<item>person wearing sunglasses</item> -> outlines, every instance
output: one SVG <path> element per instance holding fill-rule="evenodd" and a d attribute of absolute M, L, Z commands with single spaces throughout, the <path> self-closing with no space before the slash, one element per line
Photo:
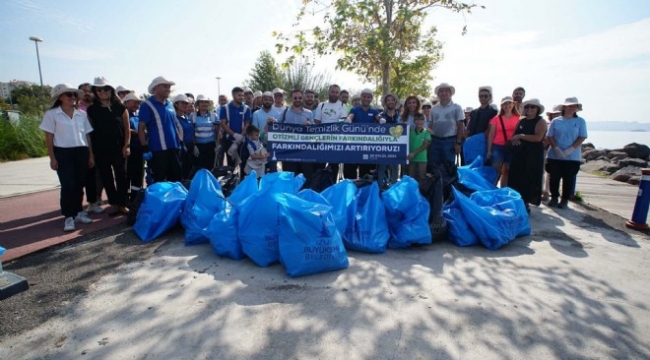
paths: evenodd
<path fill-rule="evenodd" d="M 478 134 L 487 134 L 489 127 L 490 121 L 497 115 L 498 111 L 489 105 L 492 103 L 492 88 L 489 86 L 479 87 L 478 96 L 480 107 L 470 112 L 469 117 L 469 121 L 467 127 L 467 137 L 469 137 Z"/>
<path fill-rule="evenodd" d="M 540 206 L 542 196 L 544 164 L 544 146 L 543 141 L 547 130 L 547 126 L 546 122 L 541 115 L 544 111 L 544 106 L 540 103 L 538 99 L 531 99 L 524 102 L 525 117 L 521 118 L 510 141 L 513 146 L 512 158 L 509 170 L 510 176 L 508 182 L 508 186 L 519 192 L 526 206 L 526 210 L 530 213 L 530 204 Z"/>
<path fill-rule="evenodd" d="M 302 91 L 297 89 L 292 91 L 291 95 L 292 103 L 292 107 L 286 108 L 281 116 L 278 120 L 281 123 L 303 125 L 309 125 L 314 124 L 313 112 L 303 107 L 303 101 L 304 97 Z M 308 179 L 310 178 L 314 171 L 314 164 L 303 162 L 290 162 L 282 161 L 282 167 L 283 171 L 293 172 L 297 175 L 301 173 Z"/>
<path fill-rule="evenodd" d="M 568 201 L 575 189 L 576 179 L 581 163 L 581 145 L 588 136 L 587 132 L 586 121 L 577 115 L 577 111 L 582 111 L 582 105 L 576 97 L 569 97 L 561 106 L 561 116 L 554 119 L 551 123 L 548 131 L 547 138 L 551 150 L 548 152 L 547 159 L 546 169 L 550 177 L 550 187 L 551 199 L 548 203 L 548 207 L 557 207 L 563 209 L 568 207 Z M 561 201 L 557 202 L 560 196 L 559 189 L 560 180 L 562 183 L 562 188 Z"/>
<path fill-rule="evenodd" d="M 130 154 L 130 126 L 129 113 L 113 87 L 106 78 L 96 77 L 93 84 L 92 90 L 94 97 L 93 104 L 88 107 L 88 118 L 94 129 L 92 136 L 96 165 L 110 204 L 117 208 L 109 215 L 129 214 L 127 206 L 129 184 L 126 172 L 126 162 Z"/>
<path fill-rule="evenodd" d="M 94 166 L 94 159 L 90 134 L 93 130 L 85 112 L 76 109 L 76 103 L 82 92 L 68 84 L 60 84 L 55 86 L 52 92 L 53 105 L 44 115 L 40 128 L 45 132 L 46 147 L 50 161 L 50 168 L 56 171 L 61 185 L 60 198 L 61 211 L 64 218 L 64 231 L 75 231 L 75 222 L 89 223 L 93 221 L 83 212 L 82 204 L 83 200 L 83 190 L 88 170 Z"/>

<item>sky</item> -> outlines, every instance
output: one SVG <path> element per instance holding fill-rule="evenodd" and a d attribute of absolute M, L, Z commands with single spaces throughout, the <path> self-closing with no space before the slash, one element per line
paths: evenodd
<path fill-rule="evenodd" d="M 62 82 L 77 85 L 103 75 L 113 84 L 144 93 L 153 78 L 161 75 L 176 82 L 174 92 L 190 92 L 216 99 L 219 87 L 226 94 L 247 79 L 261 51 L 267 50 L 275 54 L 273 31 L 291 33 L 300 0 L 248 0 L 244 2 L 197 0 L 190 2 L 150 0 L 133 1 L 117 0 L 109 2 L 87 1 L 3 0 L 0 9 L 0 81 L 23 80 L 39 83 L 35 46 L 29 36 L 40 36 L 44 41 L 39 46 L 44 83 L 52 86 Z M 464 107 L 478 106 L 478 86 L 487 85 L 493 86 L 495 102 L 518 86 L 526 88 L 526 98 L 537 98 L 548 108 L 572 96 L 578 97 L 584 108 L 581 116 L 590 121 L 620 120 L 650 123 L 650 117 L 646 116 L 650 95 L 650 0 L 553 0 L 533 1 L 511 0 L 475 0 L 486 9 L 477 8 L 470 14 L 459 14 L 440 9 L 430 12 L 426 25 L 438 27 L 437 39 L 443 42 L 444 58 L 433 71 L 432 88 L 441 82 L 448 82 L 456 87 L 455 102 Z M 361 89 L 368 85 L 355 74 L 335 70 L 335 57 L 317 59 L 316 71 L 329 71 L 333 80 L 344 88 Z M 307 24 L 323 21 L 312 17 Z M 464 25 L 469 29 L 466 35 L 461 34 Z M 277 55 L 277 60 L 282 61 L 284 55 Z"/>

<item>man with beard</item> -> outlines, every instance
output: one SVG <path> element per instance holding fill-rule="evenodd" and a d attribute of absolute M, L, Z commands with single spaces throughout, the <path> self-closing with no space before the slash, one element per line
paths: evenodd
<path fill-rule="evenodd" d="M 328 123 L 332 123 L 344 120 L 348 114 L 346 106 L 339 100 L 340 94 L 340 87 L 334 83 L 328 90 L 328 101 L 324 102 L 317 106 L 314 117 L 315 124 Z M 333 180 L 334 182 L 338 176 L 339 168 L 339 163 L 329 163 L 329 165 L 333 175 Z M 322 168 L 326 166 L 326 164 L 316 164 L 316 168 Z"/>
<path fill-rule="evenodd" d="M 252 120 L 252 114 L 249 106 L 243 102 L 245 97 L 243 88 L 235 87 L 232 91 L 232 100 L 220 108 L 219 116 L 222 133 L 221 141 L 222 151 L 228 152 L 233 144 L 236 143 L 240 145 L 244 138 L 243 134 L 245 134 L 246 128 Z M 227 154 L 227 160 L 228 166 L 235 166 L 235 156 L 231 153 Z M 252 100 L 252 91 L 251 93 L 251 102 Z"/>
<path fill-rule="evenodd" d="M 351 106 L 349 103 L 349 96 L 350 98 L 349 91 L 347 90 L 342 90 L 340 93 L 340 100 L 342 104 L 346 107 L 346 112 L 350 113 L 349 112 L 350 108 L 351 110 Z"/>
<path fill-rule="evenodd" d="M 292 102 L 292 106 L 286 109 L 278 120 L 280 123 L 304 125 L 308 125 L 313 124 L 313 113 L 309 110 L 303 107 L 304 101 L 302 91 L 298 90 L 293 90 L 291 94 Z M 283 161 L 282 165 L 283 167 L 283 171 L 290 171 L 297 175 L 297 174 L 302 173 L 306 179 L 310 178 L 313 172 L 313 164 L 305 162 L 291 162 Z"/>
<path fill-rule="evenodd" d="M 471 111 L 469 115 L 469 120 L 467 128 L 467 137 L 469 137 L 481 133 L 486 133 L 489 127 L 490 121 L 497 115 L 498 111 L 491 107 L 492 99 L 492 88 L 488 85 L 479 87 L 478 95 L 480 107 Z"/>
<path fill-rule="evenodd" d="M 268 124 L 277 121 L 275 114 L 272 110 L 274 102 L 273 92 L 267 91 L 261 95 L 262 107 L 253 113 L 253 117 L 252 124 L 260 130 L 260 140 L 266 148 L 268 141 L 267 133 L 268 131 Z M 277 161 L 269 161 L 267 164 L 268 172 L 277 172 Z"/>
<path fill-rule="evenodd" d="M 78 106 L 79 110 L 81 110 L 85 112 L 87 112 L 87 108 L 92 104 L 92 97 L 91 84 L 89 83 L 84 83 L 80 85 L 79 84 L 78 89 L 83 91 L 83 95 L 78 101 Z"/>
<path fill-rule="evenodd" d="M 519 112 L 519 114 L 525 114 L 523 106 L 523 101 L 525 97 L 525 89 L 522 87 L 518 87 L 513 90 L 513 92 L 512 96 L 514 101 L 515 107 Z"/>
<path fill-rule="evenodd" d="M 349 123 L 374 123 L 379 122 L 381 118 L 377 109 L 372 107 L 371 105 L 373 98 L 373 93 L 371 89 L 364 89 L 361 93 L 359 102 L 361 103 L 350 110 L 350 113 L 345 121 Z M 357 179 L 357 168 L 359 169 L 358 177 L 361 178 L 370 173 L 373 165 L 367 164 L 346 164 L 344 167 L 344 177 L 347 179 Z M 353 98 L 353 104 L 354 102 L 354 96 Z"/>
<path fill-rule="evenodd" d="M 309 89 L 305 91 L 303 107 L 313 112 L 314 112 L 318 104 L 316 97 L 316 93 L 312 90 Z"/>

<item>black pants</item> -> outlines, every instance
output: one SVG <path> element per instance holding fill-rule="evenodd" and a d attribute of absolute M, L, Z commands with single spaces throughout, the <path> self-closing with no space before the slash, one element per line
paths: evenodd
<path fill-rule="evenodd" d="M 127 161 L 127 176 L 131 191 L 143 188 L 144 169 L 144 165 L 143 154 L 141 147 L 131 147 L 131 153 Z"/>
<path fill-rule="evenodd" d="M 282 161 L 282 167 L 283 171 L 292 172 L 296 175 L 302 173 L 307 180 L 312 176 L 314 172 L 314 168 L 312 163 L 298 162 L 288 162 Z"/>
<path fill-rule="evenodd" d="M 552 199 L 560 197 L 559 190 L 560 179 L 562 182 L 562 200 L 568 200 L 572 194 L 572 192 L 575 187 L 576 177 L 580 168 L 580 162 L 578 161 L 559 160 L 553 159 L 547 159 L 546 170 L 549 174 L 550 178 L 550 190 Z"/>
<path fill-rule="evenodd" d="M 57 174 L 61 185 L 60 200 L 61 211 L 64 217 L 75 217 L 82 209 L 83 191 L 88 170 L 89 151 L 87 147 L 62 148 L 54 147 L 53 152 L 58 164 Z"/>
<path fill-rule="evenodd" d="M 186 180 L 190 179 L 193 175 L 193 169 L 196 163 L 196 159 L 193 154 L 195 143 L 185 143 L 187 151 L 182 151 L 180 156 L 181 160 L 181 179 Z"/>
<path fill-rule="evenodd" d="M 357 179 L 357 167 L 359 171 L 358 176 L 360 179 L 371 172 L 373 165 L 371 164 L 344 164 L 343 174 L 345 179 Z"/>
<path fill-rule="evenodd" d="M 85 184 L 84 188 L 85 188 L 86 197 L 88 204 L 92 204 L 98 201 L 98 183 L 102 182 L 97 180 L 96 168 L 95 166 L 88 169 L 85 180 Z"/>
<path fill-rule="evenodd" d="M 194 144 L 199 150 L 199 156 L 196 160 L 196 165 L 198 169 L 203 169 L 212 170 L 214 167 L 216 155 L 215 150 L 216 146 L 216 142 L 212 142 L 204 144 Z M 188 150 L 189 153 L 189 147 Z"/>
<path fill-rule="evenodd" d="M 95 162 L 107 195 L 109 204 L 116 206 L 126 206 L 129 187 L 126 172 L 126 159 L 123 157 L 121 149 L 113 149 L 111 150 L 100 150 L 95 155 Z"/>
<path fill-rule="evenodd" d="M 181 181 L 181 172 L 180 151 L 177 149 L 168 149 L 166 150 L 152 152 L 152 159 L 148 163 L 151 170 L 154 182 L 162 182 L 166 181 L 173 182 Z"/>
<path fill-rule="evenodd" d="M 219 156 L 220 161 L 221 160 L 220 164 L 222 163 L 223 155 L 225 155 L 227 164 L 227 166 L 235 167 L 235 162 L 233 158 L 229 155 L 227 153 L 230 147 L 233 143 L 233 141 L 229 139 L 228 135 L 221 138 L 221 144 L 222 146 L 221 151 L 223 154 Z"/>

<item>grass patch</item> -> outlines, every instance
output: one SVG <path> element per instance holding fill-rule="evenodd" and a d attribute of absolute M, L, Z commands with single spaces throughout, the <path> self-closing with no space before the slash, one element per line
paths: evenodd
<path fill-rule="evenodd" d="M 576 191 L 574 195 L 574 201 L 579 202 L 583 202 L 584 200 L 583 195 L 578 191 Z"/>
<path fill-rule="evenodd" d="M 0 118 L 0 161 L 7 161 L 46 156 L 47 152 L 44 135 L 43 131 L 39 129 L 41 118 L 35 115 L 30 115 L 22 114 L 17 124 Z"/>

